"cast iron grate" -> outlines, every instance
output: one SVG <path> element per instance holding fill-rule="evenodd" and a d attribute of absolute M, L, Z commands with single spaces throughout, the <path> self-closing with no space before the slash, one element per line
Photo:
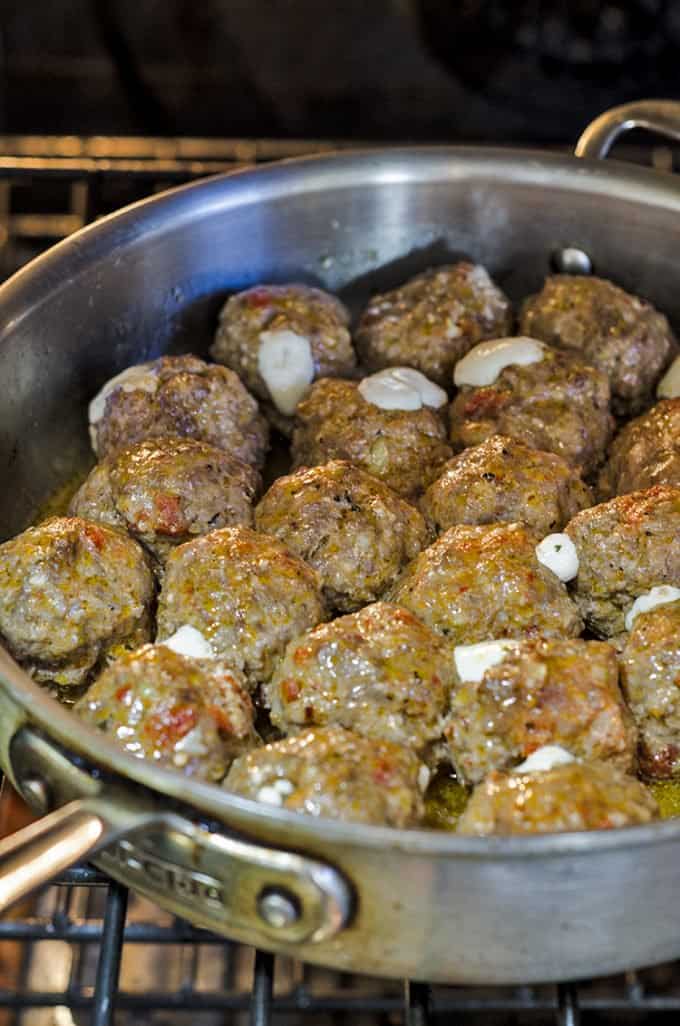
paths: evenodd
<path fill-rule="evenodd" d="M 191 1022 L 192 1026 L 215 1026 L 219 1023 L 247 1023 L 253 1026 L 335 1026 L 473 1024 L 529 1023 L 574 1026 L 578 1023 L 658 1022 L 680 1012 L 680 975 L 678 963 L 607 979 L 560 986 L 525 986 L 510 988 L 449 987 L 358 977 L 303 965 L 235 944 L 170 917 L 132 896 L 128 913 L 128 890 L 89 867 L 80 867 L 69 872 L 43 894 L 31 909 L 0 922 L 0 1019 L 6 1009 L 21 1026 L 80 1024 L 107 1026 L 113 1022 L 122 1024 Z M 13 942 L 22 946 L 13 985 L 8 987 L 8 951 Z"/>
<path fill-rule="evenodd" d="M 352 976 L 309 966 L 237 945 L 166 915 L 86 865 L 70 871 L 35 902 L 24 905 L 0 922 L 0 1026 L 107 1026 L 114 1021 L 121 1026 L 216 1026 L 227 1023 L 257 1026 L 374 1026 L 482 1023 L 489 1026 L 511 1023 L 551 1024 L 655 1022 L 680 1013 L 680 964 L 577 985 L 503 988 L 445 987 Z M 334 149 L 333 142 L 306 141 L 43 137 L 0 137 L 0 280 L 50 244 L 115 208 L 180 182 L 250 164 Z M 674 167 L 674 153 L 665 146 L 624 154 L 668 171 Z"/>

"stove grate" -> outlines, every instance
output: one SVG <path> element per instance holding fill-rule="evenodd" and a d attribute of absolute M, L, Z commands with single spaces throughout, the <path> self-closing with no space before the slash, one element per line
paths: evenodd
<path fill-rule="evenodd" d="M 7 945 L 20 941 L 24 952 L 13 986 L 8 986 L 5 971 L 0 989 L 0 1022 L 4 1010 L 13 1010 L 16 1023 L 25 1026 L 68 1023 L 99 1026 L 118 1024 L 185 1022 L 190 1014 L 192 1026 L 215 1026 L 219 1023 L 248 1023 L 252 1026 L 342 1026 L 463 1024 L 531 1023 L 575 1026 L 579 1023 L 651 1023 L 680 1013 L 680 974 L 677 963 L 599 981 L 556 986 L 545 985 L 508 988 L 450 987 L 358 977 L 304 965 L 230 942 L 161 913 L 143 900 L 131 897 L 128 916 L 128 891 L 87 866 L 68 872 L 41 896 L 32 914 L 0 921 L 0 966 L 6 966 Z"/>

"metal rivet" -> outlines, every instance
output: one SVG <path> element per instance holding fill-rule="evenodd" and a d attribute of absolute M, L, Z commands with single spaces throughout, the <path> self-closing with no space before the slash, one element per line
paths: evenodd
<path fill-rule="evenodd" d="M 268 889 L 260 894 L 257 905 L 259 915 L 269 926 L 278 929 L 293 925 L 300 917 L 300 909 L 296 897 L 288 892 L 278 889 Z"/>
<path fill-rule="evenodd" d="M 38 777 L 29 777 L 21 782 L 21 792 L 30 806 L 37 811 L 44 812 L 48 811 L 50 807 L 51 801 L 50 791 L 45 781 Z"/>
<path fill-rule="evenodd" d="M 575 247 L 565 247 L 553 253 L 551 262 L 553 267 L 556 272 L 564 274 L 581 275 L 588 275 L 592 273 L 592 262 L 589 256 L 585 251 Z"/>

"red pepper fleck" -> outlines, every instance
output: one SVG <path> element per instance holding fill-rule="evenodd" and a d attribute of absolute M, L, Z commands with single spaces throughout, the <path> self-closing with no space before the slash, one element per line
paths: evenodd
<path fill-rule="evenodd" d="M 179 496 L 167 493 L 161 493 L 155 497 L 155 505 L 158 516 L 158 529 L 164 533 L 170 535 L 175 535 L 183 533 L 185 529 L 185 523 L 181 508 L 181 502 Z"/>
<path fill-rule="evenodd" d="M 384 758 L 375 763 L 373 771 L 373 778 L 376 784 L 383 786 L 386 786 L 390 784 L 392 779 L 392 768 L 390 762 Z"/>
<path fill-rule="evenodd" d="M 252 308 L 261 308 L 269 306 L 272 300 L 271 294 L 266 289 L 254 289 L 250 290 L 246 298 L 247 300 L 247 305 Z"/>
<path fill-rule="evenodd" d="M 310 657 L 313 653 L 313 648 L 309 645 L 298 646 L 293 655 L 293 660 L 296 665 L 303 665 Z"/>
<path fill-rule="evenodd" d="M 123 685 L 115 692 L 115 696 L 116 700 L 120 702 L 124 702 L 129 695 L 131 691 L 131 685 Z"/>
<path fill-rule="evenodd" d="M 224 709 L 215 705 L 210 705 L 207 709 L 209 714 L 216 724 L 219 730 L 226 733 L 233 733 L 233 726 L 230 717 Z"/>
<path fill-rule="evenodd" d="M 298 682 L 293 679 L 288 679 L 290 680 L 283 681 L 280 686 L 284 701 L 288 703 L 295 701 L 299 696 L 301 690 Z"/>
<path fill-rule="evenodd" d="M 155 743 L 162 747 L 170 747 L 196 726 L 197 714 L 194 707 L 186 704 L 176 704 L 169 709 L 163 709 L 149 717 L 143 732 Z"/>
<path fill-rule="evenodd" d="M 85 527 L 85 533 L 88 538 L 94 545 L 98 551 L 101 551 L 105 545 L 106 537 L 104 533 L 96 524 L 88 523 Z"/>
<path fill-rule="evenodd" d="M 506 400 L 505 393 L 493 388 L 479 388 L 470 397 L 463 407 L 463 412 L 465 416 L 475 416 L 482 417 L 491 415 L 505 404 Z"/>

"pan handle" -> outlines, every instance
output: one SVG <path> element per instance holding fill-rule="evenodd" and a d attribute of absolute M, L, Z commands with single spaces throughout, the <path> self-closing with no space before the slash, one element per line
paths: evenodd
<path fill-rule="evenodd" d="M 49 881 L 79 860 L 90 855 L 110 839 L 110 832 L 103 819 L 82 800 L 74 800 L 62 808 L 27 826 L 0 842 L 0 913 Z"/>
<path fill-rule="evenodd" d="M 575 149 L 575 155 L 582 158 L 601 159 L 606 157 L 615 141 L 623 134 L 633 129 L 640 128 L 680 141 L 680 101 L 656 99 L 632 102 L 610 109 L 594 120 L 585 130 L 579 139 Z"/>
<path fill-rule="evenodd" d="M 59 809 L 0 843 L 0 911 L 86 856 L 111 876 L 198 925 L 259 945 L 315 943 L 332 938 L 350 922 L 355 910 L 355 892 L 341 870 L 326 861 L 254 840 L 170 806 L 164 796 L 112 775 L 104 777 L 76 761 L 26 723 L 17 730 L 8 744 L 7 767 L 16 788 L 35 810 Z"/>

